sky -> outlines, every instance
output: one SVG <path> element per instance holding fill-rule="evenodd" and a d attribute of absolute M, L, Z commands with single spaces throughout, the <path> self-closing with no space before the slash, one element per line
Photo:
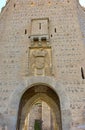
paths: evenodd
<path fill-rule="evenodd" d="M 1 12 L 1 8 L 5 5 L 6 1 L 7 0 L 0 0 L 0 10 Z"/>
<path fill-rule="evenodd" d="M 1 12 L 1 8 L 5 5 L 6 1 L 7 0 L 0 0 L 0 10 Z M 85 6 L 85 0 L 79 0 L 82 6 Z"/>
<path fill-rule="evenodd" d="M 85 0 L 79 0 L 80 4 L 85 7 Z"/>

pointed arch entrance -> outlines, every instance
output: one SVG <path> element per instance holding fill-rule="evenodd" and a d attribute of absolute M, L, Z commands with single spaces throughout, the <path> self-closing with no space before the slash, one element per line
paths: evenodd
<path fill-rule="evenodd" d="M 22 110 L 24 111 L 25 110 L 21 108 L 25 108 L 27 107 L 22 107 L 19 105 L 23 103 L 20 102 L 23 102 L 25 98 L 24 99 L 24 95 L 26 95 L 26 92 L 30 90 L 31 91 L 32 89 L 37 90 L 35 89 L 33 88 L 39 88 L 39 89 L 37 89 L 38 92 L 34 92 L 38 94 L 32 94 L 35 96 L 31 96 L 29 93 L 29 97 L 31 97 L 32 98 L 27 98 L 28 103 L 29 109 L 27 106 L 28 113 L 30 112 L 36 103 L 38 103 L 38 101 L 42 101 L 41 100 L 49 106 L 50 109 L 54 111 L 53 118 L 56 119 L 54 122 L 56 121 L 56 124 L 58 124 L 58 122 L 57 118 L 61 120 L 60 121 L 61 126 L 59 128 L 61 129 L 62 126 L 62 130 L 70 130 L 72 118 L 71 117 L 70 106 L 70 102 L 67 94 L 65 90 L 65 87 L 54 79 L 53 77 L 43 76 L 36 77 L 32 76 L 33 77 L 25 77 L 20 86 L 15 89 L 15 90 L 11 96 L 7 110 L 8 110 L 9 116 L 7 122 L 8 122 L 7 125 L 9 130 L 18 130 L 18 127 L 20 127 L 20 121 L 18 120 L 21 120 L 22 116 L 20 113 L 23 113 Z M 47 93 L 42 91 L 40 93 L 41 88 L 40 90 L 40 86 L 43 86 L 43 90 L 47 90 L 44 88 L 48 88 L 49 91 L 55 93 L 53 94 L 57 96 L 48 95 L 51 93 Z M 60 109 L 59 118 L 56 115 L 57 107 L 59 111 Z M 56 98 L 58 102 L 55 101 L 54 97 L 56 97 Z M 25 104 L 22 106 L 26 106 Z M 24 117 L 23 119 L 25 119 Z"/>
<path fill-rule="evenodd" d="M 20 102 L 18 116 L 17 129 L 20 130 L 37 130 L 35 129 L 44 130 L 62 130 L 61 115 L 61 111 L 59 98 L 57 94 L 49 87 L 45 85 L 39 84 L 33 86 L 24 93 L 22 97 Z M 41 127 L 39 128 L 36 127 Z"/>

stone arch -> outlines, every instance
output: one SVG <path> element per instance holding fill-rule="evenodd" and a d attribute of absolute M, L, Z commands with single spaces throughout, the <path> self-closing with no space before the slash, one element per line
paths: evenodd
<path fill-rule="evenodd" d="M 59 108 L 60 104 L 58 103 L 60 103 L 57 96 L 57 99 L 56 96 L 49 87 L 42 85 L 43 86 L 37 85 L 35 86 L 34 86 L 29 89 L 23 94 L 19 108 L 20 108 L 19 111 L 18 116 L 19 120 L 18 118 L 17 128 L 20 130 L 23 129 L 25 122 L 26 117 L 27 117 L 31 110 L 33 106 L 37 106 L 35 104 L 39 103 L 43 102 L 41 103 L 46 103 L 49 107 L 53 115 L 54 119 L 54 127 L 58 129 L 56 130 L 61 130 L 61 119 L 60 106 Z M 37 92 L 32 92 L 38 88 L 40 88 L 40 90 Z M 41 91 L 41 88 L 42 87 L 44 91 L 40 92 L 39 91 Z M 52 99 L 52 97 L 54 94 L 54 99 Z M 46 93 L 45 91 L 46 88 Z M 58 102 L 57 104 L 55 103 Z"/>
<path fill-rule="evenodd" d="M 31 98 L 31 100 L 27 106 L 29 105 L 29 107 L 27 111 L 29 112 L 33 104 L 34 104 L 38 101 L 41 100 L 45 101 L 50 107 L 50 105 L 54 107 L 54 111 L 56 107 L 55 108 L 56 105 L 54 101 L 50 98 L 48 98 L 48 96 L 44 94 L 39 94 L 39 97 L 38 94 L 37 94 Z M 26 108 L 25 107 L 25 109 L 26 109 Z"/>
<path fill-rule="evenodd" d="M 10 99 L 11 99 L 8 106 L 8 111 L 9 115 L 12 115 L 9 118 L 8 128 L 9 130 L 13 129 L 11 130 L 16 130 L 16 126 L 17 120 L 18 111 L 20 100 L 25 91 L 32 87 L 33 86 L 40 84 L 46 85 L 50 87 L 58 96 L 60 101 L 61 110 L 62 120 L 62 130 L 70 130 L 71 116 L 71 114 L 69 108 L 70 105 L 68 96 L 67 95 L 63 86 L 64 85 L 62 85 L 56 81 L 53 77 L 43 76 L 45 77 L 39 76 L 40 77 L 36 76 L 38 77 L 31 76 L 33 77 L 29 77 L 25 78 L 24 83 L 22 83 L 22 86 L 21 86 L 15 90 Z M 68 116 L 69 114 L 69 118 L 68 120 Z M 67 119 L 67 123 L 66 121 Z"/>

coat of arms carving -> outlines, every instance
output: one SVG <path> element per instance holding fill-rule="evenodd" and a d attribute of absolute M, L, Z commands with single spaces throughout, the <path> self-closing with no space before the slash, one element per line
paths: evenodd
<path fill-rule="evenodd" d="M 51 48 L 50 47 L 46 48 L 41 48 L 43 47 L 39 48 L 30 48 L 30 75 L 44 75 L 42 76 L 46 75 L 50 75 L 51 73 L 51 66 L 52 68 L 51 61 Z"/>

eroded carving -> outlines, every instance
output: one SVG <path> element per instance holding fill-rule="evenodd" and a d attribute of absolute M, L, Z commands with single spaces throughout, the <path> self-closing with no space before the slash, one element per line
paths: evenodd
<path fill-rule="evenodd" d="M 51 75 L 51 65 L 52 67 L 51 62 L 51 48 L 50 47 L 48 48 L 30 48 L 30 75 Z"/>

